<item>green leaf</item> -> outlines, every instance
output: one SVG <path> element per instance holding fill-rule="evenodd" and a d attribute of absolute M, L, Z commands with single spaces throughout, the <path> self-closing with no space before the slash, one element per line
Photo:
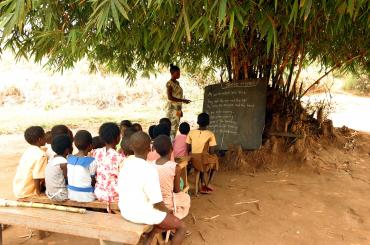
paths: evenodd
<path fill-rule="evenodd" d="M 218 18 L 218 22 L 220 26 L 221 24 L 221 23 L 225 21 L 226 11 L 227 0 L 220 0 L 219 13 Z"/>
<path fill-rule="evenodd" d="M 354 0 L 348 0 L 348 4 L 347 11 L 349 13 L 350 17 L 352 17 L 354 12 Z"/>
<path fill-rule="evenodd" d="M 196 21 L 194 22 L 190 29 L 190 31 L 193 31 L 199 24 L 203 19 L 203 17 L 201 17 Z"/>
<path fill-rule="evenodd" d="M 119 11 L 122 15 L 123 16 L 128 20 L 129 20 L 129 18 L 127 12 L 124 8 L 119 2 L 117 5 L 116 5 Z"/>
<path fill-rule="evenodd" d="M 304 17 L 304 21 L 306 21 L 308 17 L 311 10 L 312 4 L 312 0 L 307 0 L 305 10 Z"/>
<path fill-rule="evenodd" d="M 110 6 L 111 6 L 112 15 L 116 26 L 119 31 L 120 29 L 120 23 L 118 13 L 116 8 L 116 4 L 117 5 L 121 4 L 116 0 L 114 0 L 112 1 Z"/>
<path fill-rule="evenodd" d="M 345 13 L 347 6 L 346 1 L 344 1 L 338 8 L 338 10 L 337 8 L 338 13 L 343 14 Z"/>
<path fill-rule="evenodd" d="M 234 20 L 235 14 L 234 10 L 231 14 L 230 18 L 229 29 L 229 37 L 231 37 L 233 33 L 234 25 Z"/>
<path fill-rule="evenodd" d="M 290 16 L 288 24 L 289 22 L 290 24 L 293 19 L 294 17 L 294 23 L 295 21 L 297 16 L 298 10 L 298 0 L 294 0 L 294 2 L 292 10 Z"/>
<path fill-rule="evenodd" d="M 182 9 L 183 18 L 184 18 L 185 29 L 187 37 L 187 41 L 190 42 L 191 42 L 191 35 L 190 30 L 189 23 L 185 8 L 185 4 Z"/>
<path fill-rule="evenodd" d="M 275 0 L 275 12 L 276 14 L 278 4 L 278 0 Z"/>
<path fill-rule="evenodd" d="M 171 40 L 172 41 L 174 41 L 175 38 L 181 24 L 183 18 L 183 14 L 181 14 L 178 19 L 176 23 L 175 29 L 172 35 Z"/>

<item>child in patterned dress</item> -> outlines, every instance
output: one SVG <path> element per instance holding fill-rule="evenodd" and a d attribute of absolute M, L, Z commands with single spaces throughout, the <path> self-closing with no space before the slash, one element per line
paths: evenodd
<path fill-rule="evenodd" d="M 105 144 L 105 147 L 95 150 L 93 156 L 95 158 L 97 165 L 97 169 L 95 190 L 95 194 L 98 200 L 108 202 L 118 201 L 118 176 L 120 167 L 123 163 L 124 157 L 116 151 L 116 146 L 120 141 L 121 137 L 120 133 L 120 129 L 116 123 L 109 122 L 103 124 L 99 129 L 99 135 L 102 140 Z"/>

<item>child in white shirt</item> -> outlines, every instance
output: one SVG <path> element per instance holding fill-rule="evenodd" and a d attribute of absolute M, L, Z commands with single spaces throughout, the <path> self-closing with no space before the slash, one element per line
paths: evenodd
<path fill-rule="evenodd" d="M 162 230 L 176 230 L 172 244 L 181 244 L 185 237 L 186 230 L 185 225 L 182 221 L 169 212 L 163 212 L 156 208 L 168 211 L 165 207 L 163 203 L 158 173 L 155 166 L 145 161 L 150 150 L 151 139 L 146 133 L 138 132 L 130 137 L 130 144 L 131 148 L 134 152 L 134 156 L 130 156 L 125 160 L 124 165 L 119 175 L 119 207 L 124 218 L 132 222 L 141 224 L 156 225 L 148 238 L 150 242 L 156 233 Z"/>

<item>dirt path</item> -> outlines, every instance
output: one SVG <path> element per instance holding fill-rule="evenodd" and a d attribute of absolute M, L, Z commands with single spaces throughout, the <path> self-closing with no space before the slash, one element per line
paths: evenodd
<path fill-rule="evenodd" d="M 185 219 L 192 234 L 186 241 L 186 245 L 195 244 L 299 244 L 370 244 L 370 211 L 369 207 L 370 199 L 369 191 L 370 187 L 370 163 L 369 148 L 364 150 L 364 146 L 370 146 L 370 135 L 363 135 L 361 151 L 354 151 L 347 153 L 339 149 L 327 149 L 332 154 L 323 154 L 321 158 L 326 162 L 334 162 L 339 166 L 350 165 L 344 170 L 330 169 L 326 170 L 322 169 L 319 175 L 306 167 L 299 168 L 293 167 L 294 163 L 287 163 L 283 166 L 251 175 L 246 173 L 228 172 L 220 172 L 217 176 L 215 183 L 216 192 L 212 195 L 204 195 L 192 199 L 191 214 Z M 21 135 L 0 136 L 1 149 L 0 154 L 3 171 L 0 172 L 0 189 L 1 197 L 12 198 L 11 183 L 19 157 L 25 146 Z M 29 240 L 19 237 L 29 234 L 28 229 L 21 227 L 11 227 L 4 232 L 5 244 L 98 244 L 97 241 L 58 234 L 54 234 L 42 241 L 38 241 L 35 237 Z M 258 205 L 245 203 L 258 200 Z"/>

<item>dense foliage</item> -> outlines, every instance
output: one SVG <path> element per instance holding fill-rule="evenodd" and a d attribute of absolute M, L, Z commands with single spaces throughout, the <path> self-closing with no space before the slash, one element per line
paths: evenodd
<path fill-rule="evenodd" d="M 135 77 L 138 71 L 151 72 L 159 67 L 174 62 L 194 72 L 204 72 L 220 69 L 225 72 L 224 79 L 235 80 L 250 78 L 266 78 L 287 97 L 300 97 L 304 92 L 298 82 L 299 73 L 303 66 L 313 61 L 318 61 L 327 69 L 340 67 L 348 69 L 360 69 L 370 72 L 369 49 L 370 2 L 366 0 L 202 0 L 45 0 L 2 0 L 0 4 L 0 48 L 12 48 L 19 56 L 33 57 L 37 62 L 46 57 L 52 66 L 59 69 L 72 67 L 76 61 L 86 57 L 90 60 L 92 68 L 102 65 L 131 79 Z"/>

